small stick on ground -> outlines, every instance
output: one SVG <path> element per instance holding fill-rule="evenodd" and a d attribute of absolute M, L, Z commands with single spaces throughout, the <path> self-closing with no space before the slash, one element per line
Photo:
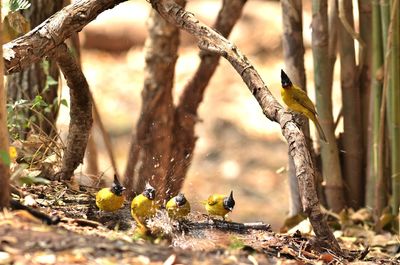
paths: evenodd
<path fill-rule="evenodd" d="M 44 223 L 48 225 L 55 225 L 59 223 L 61 221 L 60 220 L 59 216 L 50 216 L 40 211 L 24 205 L 22 204 L 18 201 L 14 200 L 10 200 L 10 203 L 11 209 L 16 210 L 24 210 L 31 214 L 33 216 L 40 220 Z"/>
<path fill-rule="evenodd" d="M 247 232 L 249 230 L 261 230 L 271 232 L 271 228 L 270 224 L 266 224 L 262 222 L 244 223 L 231 222 L 222 220 L 214 219 L 210 219 L 204 222 L 197 222 L 183 221 L 181 224 L 184 230 L 207 229 L 213 229 L 211 228 L 241 233 Z"/>

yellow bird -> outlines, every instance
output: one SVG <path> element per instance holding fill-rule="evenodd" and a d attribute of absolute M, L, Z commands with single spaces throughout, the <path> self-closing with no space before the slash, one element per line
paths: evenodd
<path fill-rule="evenodd" d="M 114 176 L 114 180 L 111 188 L 104 188 L 99 191 L 96 195 L 96 204 L 99 209 L 103 211 L 109 212 L 113 212 L 119 209 L 123 206 L 124 200 L 123 191 L 126 189 L 120 183 L 117 176 L 115 174 Z"/>
<path fill-rule="evenodd" d="M 188 215 L 189 214 L 191 209 L 190 204 L 185 197 L 183 193 L 179 193 L 178 195 L 172 198 L 168 201 L 166 205 L 166 209 L 170 218 L 175 219 L 181 219 Z"/>
<path fill-rule="evenodd" d="M 231 191 L 229 196 L 218 194 L 216 194 L 209 196 L 208 200 L 203 202 L 203 203 L 208 214 L 213 215 L 221 216 L 224 220 L 227 214 L 232 211 L 235 205 L 235 201 L 233 197 L 233 191 Z"/>
<path fill-rule="evenodd" d="M 154 199 L 155 199 L 155 194 L 156 190 L 148 183 L 147 183 L 143 192 L 135 197 L 132 201 L 131 206 L 131 214 L 132 216 L 138 224 L 139 226 L 144 227 L 145 227 L 144 223 L 146 219 L 150 218 L 151 217 L 155 214 L 158 207 Z"/>
<path fill-rule="evenodd" d="M 326 137 L 317 117 L 317 113 L 314 105 L 307 95 L 305 91 L 293 84 L 289 78 L 283 70 L 281 70 L 281 82 L 282 86 L 281 91 L 281 95 L 284 102 L 289 108 L 294 111 L 302 114 L 308 118 L 308 119 L 312 120 L 316 127 L 320 138 L 322 141 L 327 142 Z"/>

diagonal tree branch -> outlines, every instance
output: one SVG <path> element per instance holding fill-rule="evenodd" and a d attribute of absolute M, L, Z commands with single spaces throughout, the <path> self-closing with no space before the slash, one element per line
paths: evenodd
<path fill-rule="evenodd" d="M 173 0 L 151 0 L 151 4 L 166 20 L 193 35 L 199 40 L 199 47 L 204 50 L 221 55 L 229 61 L 237 72 L 239 73 L 253 95 L 258 102 L 267 118 L 280 124 L 282 129 L 282 132 L 289 145 L 290 154 L 293 158 L 295 165 L 303 207 L 309 218 L 316 234 L 319 240 L 327 243 L 330 248 L 339 253 L 341 253 L 338 243 L 329 228 L 320 209 L 319 201 L 316 193 L 314 181 L 314 172 L 310 155 L 307 149 L 305 137 L 294 120 L 293 115 L 286 111 L 282 107 L 273 96 L 257 72 L 245 56 L 239 50 L 236 46 L 223 37 L 218 33 L 196 19 L 193 14 L 186 11 L 179 6 L 175 4 Z"/>
<path fill-rule="evenodd" d="M 174 115 L 174 125 L 173 129 L 175 137 L 172 146 L 171 160 L 168 173 L 167 191 L 170 197 L 175 196 L 182 187 L 188 169 L 190 165 L 197 138 L 195 135 L 195 126 L 198 120 L 197 115 L 198 108 L 203 99 L 203 95 L 206 88 L 218 65 L 220 56 L 202 51 L 200 53 L 201 61 L 195 73 L 186 85 L 181 95 L 178 105 L 175 110 Z M 225 37 L 228 37 L 234 26 L 240 17 L 243 7 L 247 0 L 224 0 L 222 6 L 215 23 L 214 28 Z"/>
<path fill-rule="evenodd" d="M 38 61 L 51 50 L 61 44 L 75 32 L 81 31 L 83 27 L 96 18 L 99 14 L 108 9 L 112 8 L 118 4 L 126 0 L 81 0 L 69 5 L 46 20 L 28 33 L 4 45 L 3 50 L 4 68 L 5 74 L 9 74 L 17 72 Z"/>

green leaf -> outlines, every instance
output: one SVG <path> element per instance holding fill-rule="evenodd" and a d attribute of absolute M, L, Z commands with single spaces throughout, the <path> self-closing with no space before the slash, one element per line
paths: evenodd
<path fill-rule="evenodd" d="M 19 178 L 19 181 L 23 184 L 29 185 L 40 184 L 50 184 L 50 181 L 40 176 L 42 172 L 40 171 L 32 171 L 27 175 Z"/>
<path fill-rule="evenodd" d="M 49 73 L 50 63 L 48 60 L 44 59 L 43 58 L 41 65 L 43 70 L 46 75 L 50 74 Z"/>
<path fill-rule="evenodd" d="M 46 107 L 49 105 L 43 100 L 42 96 L 38 95 L 34 98 L 31 108 L 32 109 L 38 107 Z"/>
<path fill-rule="evenodd" d="M 15 11 L 28 9 L 31 5 L 31 3 L 29 1 L 25 0 L 10 0 L 9 3 L 9 7 L 10 11 L 15 12 Z"/>
<path fill-rule="evenodd" d="M 68 103 L 66 99 L 61 99 L 60 104 L 66 106 L 64 107 L 68 107 Z"/>
<path fill-rule="evenodd" d="M 57 85 L 58 83 L 59 82 L 55 80 L 52 76 L 48 75 L 46 81 L 46 82 L 48 86 Z"/>
<path fill-rule="evenodd" d="M 4 150 L 0 150 L 0 159 L 3 163 L 4 164 L 7 166 L 9 166 L 11 164 L 10 155 L 9 157 L 9 152 Z"/>

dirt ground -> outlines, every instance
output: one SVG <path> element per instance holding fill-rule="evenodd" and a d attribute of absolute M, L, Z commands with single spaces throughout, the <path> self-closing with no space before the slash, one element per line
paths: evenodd
<path fill-rule="evenodd" d="M 342 231 L 335 231 L 346 258 L 335 255 L 308 232 L 300 232 L 310 224 L 299 225 L 296 232 L 281 234 L 271 232 L 267 224 L 244 224 L 215 220 L 195 212 L 182 222 L 171 221 L 164 210 L 159 211 L 155 217 L 146 223 L 154 236 L 138 237 L 135 223 L 130 215 L 129 202 L 123 208 L 114 213 L 99 212 L 94 203 L 95 189 L 80 185 L 75 182 L 63 183 L 54 181 L 46 185 L 22 186 L 12 198 L 30 207 L 11 212 L 7 211 L 0 213 L 0 264 L 156 264 L 311 264 L 400 264 L 400 252 L 399 238 L 388 233 L 377 235 L 371 231 L 371 222 L 362 211 L 350 215 L 346 224 L 341 222 Z M 333 218 L 330 218 L 330 222 L 339 222 Z M 42 215 L 37 215 L 38 209 Z"/>

